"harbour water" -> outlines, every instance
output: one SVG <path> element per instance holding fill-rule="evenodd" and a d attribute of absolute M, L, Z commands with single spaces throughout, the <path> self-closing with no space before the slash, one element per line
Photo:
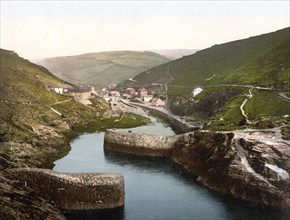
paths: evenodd
<path fill-rule="evenodd" d="M 129 219 L 155 220 L 202 219 L 288 219 L 290 213 L 286 210 L 256 205 L 251 203 L 241 201 L 208 189 L 198 183 L 193 175 L 188 173 L 169 160 L 157 158 L 152 158 L 129 155 L 115 152 L 104 152 L 103 145 L 104 132 L 82 135 L 71 142 L 71 150 L 69 154 L 63 158 L 55 162 L 54 170 L 60 172 L 69 172 L 67 173 L 80 172 L 121 173 L 125 179 L 125 206 L 117 209 L 98 211 L 85 212 L 63 213 L 69 219 L 112 219 L 129 220 Z M 172 129 L 166 124 L 155 119 L 152 124 L 130 129 L 126 129 L 134 132 L 161 135 L 174 135 Z"/>

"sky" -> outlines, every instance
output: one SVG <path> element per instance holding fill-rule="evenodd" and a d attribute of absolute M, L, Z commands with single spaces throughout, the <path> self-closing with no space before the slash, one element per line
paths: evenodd
<path fill-rule="evenodd" d="M 82 54 L 91 52 L 129 50 L 192 49 L 204 49 L 214 45 L 275 31 L 289 26 L 289 0 L 280 1 L 274 0 L 263 1 L 257 0 L 251 1 L 160 1 L 38 1 L 21 1 L 1 0 L 1 24 L 0 47 L 4 49 L 13 50 L 22 57 L 32 60 L 50 57 Z"/>

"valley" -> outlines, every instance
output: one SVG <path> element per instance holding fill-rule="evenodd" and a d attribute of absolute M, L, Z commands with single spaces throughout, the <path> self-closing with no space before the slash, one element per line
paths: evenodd
<path fill-rule="evenodd" d="M 286 28 L 278 31 L 210 47 L 171 61 L 167 58 L 152 52 L 119 51 L 85 54 L 77 56 L 48 58 L 34 64 L 18 56 L 16 52 L 1 49 L 0 113 L 0 188 L 1 192 L 0 205 L 0 218 L 16 219 L 43 218 L 61 219 L 63 218 L 48 200 L 39 195 L 37 191 L 27 186 L 17 179 L 17 175 L 11 175 L 7 170 L 21 167 L 42 168 L 52 169 L 54 162 L 68 154 L 71 140 L 85 133 L 103 132 L 110 128 L 130 128 L 151 123 L 147 112 L 158 115 L 169 123 L 171 127 L 177 129 L 181 135 L 173 136 L 172 148 L 163 153 L 190 173 L 196 181 L 209 188 L 233 197 L 265 206 L 290 208 L 289 190 L 290 156 L 289 150 L 290 130 L 290 86 L 289 82 L 290 60 L 290 29 Z M 163 136 L 148 137 L 146 141 L 129 129 L 125 134 L 107 131 L 109 140 L 113 143 L 107 150 L 130 154 L 136 154 L 139 141 L 146 145 L 139 148 L 151 156 L 151 150 L 159 149 L 151 144 L 155 139 L 162 140 Z M 171 141 L 162 141 L 165 145 Z M 130 141 L 129 148 L 126 141 Z M 113 140 L 118 137 L 118 141 Z"/>

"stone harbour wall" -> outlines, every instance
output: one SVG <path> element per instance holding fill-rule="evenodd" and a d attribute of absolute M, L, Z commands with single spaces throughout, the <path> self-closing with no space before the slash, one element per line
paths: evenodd
<path fill-rule="evenodd" d="M 48 169 L 30 168 L 17 168 L 8 170 L 11 176 L 15 176 L 15 179 L 20 180 L 23 185 L 32 188 L 36 194 L 51 202 L 55 207 L 65 211 L 76 210 L 106 209 L 119 207 L 124 205 L 125 198 L 124 194 L 124 179 L 122 175 L 118 174 L 85 173 L 58 173 Z"/>
<path fill-rule="evenodd" d="M 123 132 L 111 129 L 107 129 L 105 133 L 104 142 L 104 150 L 112 150 L 120 152 L 127 153 L 144 156 L 163 157 L 169 157 L 171 151 L 174 147 L 174 145 L 177 140 L 179 136 L 158 136 L 142 134 L 133 133 L 127 132 Z"/>

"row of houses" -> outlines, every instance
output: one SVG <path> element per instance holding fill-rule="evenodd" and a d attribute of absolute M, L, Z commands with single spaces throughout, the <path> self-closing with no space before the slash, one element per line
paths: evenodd
<path fill-rule="evenodd" d="M 73 97 L 77 100 L 86 100 L 90 98 L 93 91 L 94 91 L 94 87 L 74 87 L 66 88 L 60 87 L 56 87 L 51 89 L 53 90 L 53 91 L 59 94 L 71 96 Z"/>
<path fill-rule="evenodd" d="M 113 106 L 116 106 L 118 102 L 122 99 L 125 99 L 138 98 L 145 103 L 151 103 L 152 106 L 160 107 L 165 106 L 165 102 L 159 98 L 154 98 L 153 95 L 149 95 L 147 89 L 145 88 L 141 88 L 136 91 L 134 88 L 127 88 L 125 93 L 121 95 L 119 91 L 111 91 L 107 89 L 104 89 L 100 92 L 96 92 L 94 88 L 95 87 L 71 87 L 67 88 L 61 87 L 55 87 L 57 88 L 52 88 L 53 91 L 59 94 L 75 97 L 75 100 L 85 104 L 90 104 L 88 103 L 87 103 L 92 96 L 93 95 L 102 97 L 104 99 Z"/>
<path fill-rule="evenodd" d="M 154 106 L 158 107 L 165 106 L 165 102 L 163 101 L 159 98 L 154 98 L 153 95 L 149 95 L 148 92 L 149 91 L 145 88 L 142 88 L 138 89 L 138 93 L 134 88 L 127 88 L 126 90 L 126 94 L 133 97 L 136 96 L 146 103 L 152 102 L 151 103 L 151 105 Z"/>

